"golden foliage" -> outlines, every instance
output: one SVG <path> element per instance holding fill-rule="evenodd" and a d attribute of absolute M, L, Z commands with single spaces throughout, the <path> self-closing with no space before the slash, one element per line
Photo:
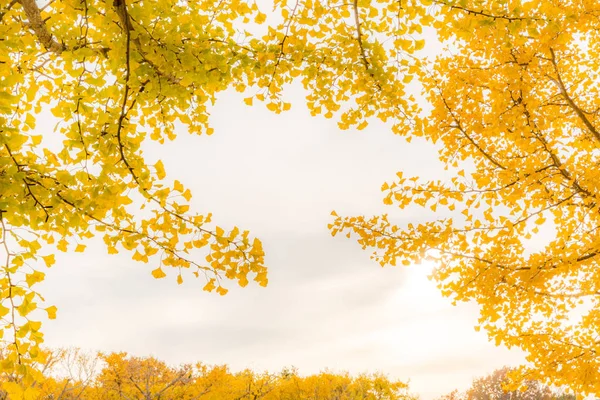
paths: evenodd
<path fill-rule="evenodd" d="M 34 0 L 0 0 L 0 234 L 5 258 L 1 276 L 0 331 L 11 350 L 0 365 L 1 370 L 19 373 L 27 385 L 40 377 L 33 365 L 44 362 L 39 310 L 54 318 L 57 311 L 33 288 L 56 259 L 42 244 L 64 251 L 84 251 L 82 240 L 101 234 L 110 254 L 127 249 L 134 260 L 158 264 L 151 274 L 159 279 L 174 271 L 180 284 L 187 269 L 206 278 L 205 290 L 226 294 L 225 278 L 245 286 L 251 278 L 261 285 L 267 284 L 262 244 L 243 229 L 221 227 L 211 221 L 211 215 L 188 212 L 191 193 L 179 182 L 169 183 L 162 161 L 151 163 L 141 153 L 142 142 L 173 140 L 175 123 L 183 123 L 192 134 L 211 134 L 207 110 L 219 92 L 229 88 L 251 93 L 246 102 L 262 101 L 274 113 L 290 109 L 281 94 L 284 86 L 296 78 L 307 90 L 307 103 L 313 115 L 338 116 L 340 128 L 364 128 L 372 117 L 390 122 L 391 130 L 408 138 L 418 136 L 442 145 L 439 158 L 457 173 L 451 181 L 422 182 L 399 174 L 397 181 L 383 185 L 386 204 L 422 206 L 450 217 L 398 227 L 385 217 L 336 217 L 331 232 L 354 232 L 363 247 L 374 247 L 380 264 L 412 264 L 427 255 L 440 263 L 434 275 L 444 293 L 458 301 L 476 300 L 481 306 L 480 324 L 496 342 L 526 350 L 535 379 L 550 379 L 579 391 L 600 394 L 598 339 L 600 326 L 599 197 L 598 58 L 600 5 L 594 0 L 431 0 L 275 1 L 276 22 L 258 34 L 246 33 L 267 21 L 255 3 L 241 0 L 159 1 L 54 0 L 43 6 Z M 52 133 L 63 140 L 58 150 L 44 144 L 45 137 L 31 134 L 41 110 L 50 110 L 60 123 Z M 424 28 L 432 28 L 450 49 L 430 64 L 422 54 Z M 406 86 L 417 76 L 433 111 L 425 116 Z M 550 231 L 552 222 L 556 234 L 543 250 L 530 250 L 526 243 L 542 229 Z M 192 256 L 200 249 L 204 262 Z"/>
<path fill-rule="evenodd" d="M 600 331 L 600 201 L 599 175 L 600 147 L 598 56 L 600 3 L 593 1 L 503 1 L 436 1 L 433 25 L 450 49 L 418 72 L 432 110 L 427 116 L 415 119 L 415 128 L 401 133 L 440 143 L 439 158 L 454 175 L 450 180 L 425 182 L 399 173 L 397 180 L 383 185 L 384 203 L 402 208 L 421 207 L 435 212 L 440 218 L 424 223 L 395 224 L 388 215 L 372 217 L 335 217 L 331 233 L 353 233 L 364 248 L 374 248 L 374 258 L 383 265 L 413 264 L 428 256 L 439 264 L 433 275 L 443 293 L 455 301 L 476 301 L 480 306 L 479 324 L 496 343 L 525 350 L 530 366 L 528 377 L 571 387 L 577 392 L 600 395 L 600 362 L 598 342 Z"/>
<path fill-rule="evenodd" d="M 224 295 L 226 278 L 245 286 L 251 279 L 263 286 L 268 284 L 262 242 L 238 227 L 225 228 L 211 222 L 211 215 L 189 212 L 190 191 L 177 180 L 170 184 L 163 162 L 146 160 L 141 150 L 144 140 L 162 142 L 175 139 L 175 123 L 182 123 L 191 134 L 211 134 L 207 110 L 222 90 L 255 91 L 245 102 L 251 104 L 254 98 L 265 103 L 275 113 L 291 108 L 280 96 L 285 84 L 299 78 L 309 92 L 307 102 L 313 114 L 341 113 L 340 126 L 364 128 L 370 116 L 407 122 L 407 114 L 418 109 L 404 97 L 403 84 L 414 71 L 409 55 L 424 45 L 410 36 L 420 31 L 417 13 L 403 11 L 400 3 L 381 4 L 299 1 L 294 5 L 276 1 L 281 21 L 255 35 L 242 30 L 265 23 L 266 17 L 254 3 L 241 0 L 183 2 L 179 0 L 144 1 L 114 0 L 53 0 L 44 5 L 34 0 L 1 0 L 0 5 L 0 215 L 0 238 L 5 256 L 1 274 L 0 333 L 11 346 L 0 370 L 20 372 L 27 384 L 38 378 L 31 364 L 43 362 L 39 310 L 45 310 L 49 318 L 56 318 L 56 307 L 47 305 L 34 285 L 45 277 L 42 270 L 56 263 L 51 246 L 63 252 L 86 250 L 82 241 L 101 234 L 110 254 L 128 250 L 135 261 L 154 262 L 153 277 L 164 278 L 173 270 L 181 284 L 186 270 L 206 279 L 203 289 Z M 60 122 L 55 128 L 43 127 L 44 135 L 32 135 L 41 111 L 50 111 Z M 394 36 L 394 46 L 385 47 L 371 34 L 375 29 Z M 62 145 L 47 144 L 51 134 L 61 139 Z"/>
<path fill-rule="evenodd" d="M 284 369 L 281 373 L 275 374 L 265 372 L 261 373 L 250 370 L 231 372 L 227 366 L 209 366 L 201 363 L 170 367 L 155 358 L 143 358 L 130 356 L 125 353 L 118 353 L 91 355 L 76 349 L 48 351 L 50 362 L 37 369 L 44 371 L 43 377 L 24 390 L 37 393 L 38 400 L 76 400 L 149 399 L 176 400 L 250 400 L 325 399 L 354 400 L 415 400 L 408 392 L 408 386 L 403 382 L 391 380 L 381 374 L 352 376 L 346 373 L 338 374 L 327 372 L 304 377 L 300 376 L 292 369 Z M 9 387 L 20 388 L 15 377 L 4 375 L 3 383 Z M 0 399 L 8 393 L 0 391 Z"/>

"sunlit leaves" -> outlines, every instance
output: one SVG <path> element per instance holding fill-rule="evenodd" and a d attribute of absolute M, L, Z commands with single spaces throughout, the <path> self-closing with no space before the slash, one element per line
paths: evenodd
<path fill-rule="evenodd" d="M 440 218 L 433 222 L 393 223 L 392 217 L 336 217 L 330 227 L 333 234 L 342 233 L 357 237 L 360 245 L 374 249 L 373 257 L 383 265 L 412 264 L 426 257 L 437 261 L 439 266 L 433 275 L 443 293 L 456 301 L 477 301 L 481 311 L 479 323 L 496 343 L 525 349 L 532 367 L 528 376 L 562 385 L 570 385 L 576 392 L 600 394 L 600 382 L 588 371 L 600 368 L 597 346 L 600 329 L 600 271 L 598 267 L 600 215 L 597 166 L 600 160 L 598 56 L 592 49 L 600 44 L 596 17 L 600 12 L 598 2 L 510 1 L 443 1 L 437 1 L 431 22 L 451 50 L 442 54 L 431 64 L 417 72 L 432 109 L 428 116 L 416 119 L 415 128 L 405 133 L 420 136 L 440 145 L 439 159 L 456 175 L 448 179 L 430 181 L 398 175 L 398 179 L 383 185 L 384 203 L 406 211 L 418 206 Z"/>
<path fill-rule="evenodd" d="M 267 284 L 263 245 L 246 230 L 213 223 L 211 214 L 196 214 L 190 204 L 192 193 L 179 180 L 172 180 L 162 161 L 144 159 L 143 142 L 173 140 L 180 124 L 192 134 L 212 134 L 208 111 L 220 92 L 231 88 L 243 93 L 247 105 L 262 101 L 275 114 L 291 109 L 282 89 L 296 79 L 307 89 L 306 101 L 311 114 L 337 119 L 340 128 L 364 129 L 373 117 L 388 123 L 392 131 L 408 139 L 418 135 L 441 145 L 440 160 L 457 173 L 453 180 L 428 182 L 401 176 L 383 186 L 384 202 L 405 210 L 414 205 L 446 217 L 437 221 L 397 225 L 388 216 L 335 218 L 331 233 L 355 234 L 363 248 L 375 248 L 374 258 L 381 264 L 411 264 L 429 256 L 442 265 L 435 273 L 443 293 L 457 300 L 476 300 L 482 308 L 480 323 L 496 341 L 528 350 L 539 374 L 599 394 L 600 388 L 590 383 L 583 364 L 599 369 L 595 343 L 600 317 L 593 306 L 580 321 L 570 325 L 571 311 L 580 303 L 597 305 L 600 281 L 597 268 L 600 184 L 595 173 L 598 163 L 598 57 L 597 2 L 429 0 L 386 1 L 276 0 L 273 26 L 258 26 L 268 18 L 254 3 L 241 0 L 185 2 L 170 0 L 148 2 L 87 0 L 83 2 L 55 0 L 43 7 L 34 0 L 21 0 L 1 10 L 0 87 L 0 217 L 3 223 L 2 238 L 8 260 L 2 265 L 0 314 L 7 310 L 1 332 L 12 346 L 2 368 L 33 379 L 36 370 L 29 368 L 42 336 L 31 317 L 44 308 L 51 319 L 56 313 L 34 289 L 43 276 L 39 269 L 54 265 L 56 259 L 42 245 L 65 252 L 86 250 L 82 241 L 100 233 L 110 255 L 126 251 L 133 260 L 151 264 L 150 272 L 155 278 L 174 277 L 180 285 L 189 276 L 201 277 L 203 290 L 226 294 L 225 282 Z M 37 113 L 48 109 L 61 123 L 43 130 L 62 139 L 58 148 L 44 146 L 44 137 L 31 135 Z M 425 58 L 424 29 L 433 27 L 450 48 L 431 65 Z M 552 222 L 557 234 L 545 249 L 526 253 L 527 242 Z M 407 85 L 420 86 L 431 105 L 431 113 L 425 118 Z M 553 367 L 564 362 L 560 373 Z"/>
<path fill-rule="evenodd" d="M 177 282 L 182 283 L 189 268 L 193 275 L 213 284 L 210 289 L 225 295 L 224 280 L 233 279 L 243 286 L 251 279 L 264 286 L 267 281 L 262 244 L 244 229 L 215 227 L 209 214 L 203 215 L 190 211 L 191 192 L 178 180 L 170 187 L 163 161 L 145 162 L 140 149 L 146 139 L 160 141 L 175 139 L 175 123 L 183 123 L 191 133 L 210 133 L 207 108 L 218 93 L 232 86 L 241 91 L 256 83 L 259 77 L 273 75 L 271 70 L 257 61 L 256 52 L 272 53 L 272 49 L 260 42 L 246 43 L 250 36 L 238 35 L 239 23 L 261 23 L 265 18 L 254 3 L 232 0 L 225 5 L 209 0 L 190 6 L 166 0 L 148 6 L 133 2 L 87 1 L 81 4 L 68 1 L 51 2 L 44 7 L 32 0 L 21 0 L 2 9 L 0 68 L 0 217 L 3 223 L 2 242 L 8 260 L 3 266 L 1 312 L 9 310 L 0 331 L 10 344 L 5 371 L 18 372 L 30 380 L 35 371 L 29 368 L 42 337 L 38 325 L 29 319 L 44 309 L 51 320 L 56 317 L 56 307 L 47 305 L 34 289 L 44 277 L 41 268 L 52 266 L 56 260 L 51 248 L 64 252 L 84 252 L 87 246 L 80 242 L 100 232 L 110 254 L 128 250 L 135 261 L 155 263 L 151 275 L 161 279 L 174 269 Z M 44 108 L 61 121 L 56 127 L 43 127 L 44 135 L 31 135 L 37 116 Z M 62 147 L 47 148 L 43 139 L 45 134 L 61 136 Z M 50 246 L 40 255 L 43 243 Z"/>
<path fill-rule="evenodd" d="M 232 371 L 225 365 L 212 366 L 200 363 L 188 364 L 172 367 L 152 357 L 145 358 L 131 356 L 126 353 L 86 354 L 80 349 L 45 351 L 45 375 L 29 386 L 5 385 L 5 391 L 21 396 L 24 391 L 36 389 L 39 398 L 59 398 L 63 396 L 72 396 L 84 400 L 104 400 L 116 398 L 158 398 L 166 400 L 221 399 L 225 400 L 251 398 L 267 400 L 298 399 L 316 397 L 326 399 L 338 398 L 347 399 L 359 399 L 414 400 L 415 396 L 409 394 L 408 385 L 401 381 L 393 380 L 382 374 L 364 374 L 353 376 L 347 373 L 333 373 L 327 372 L 301 377 L 294 368 L 285 368 L 280 373 L 260 372 L 250 370 Z M 78 373 L 65 378 L 60 373 L 62 369 Z"/>

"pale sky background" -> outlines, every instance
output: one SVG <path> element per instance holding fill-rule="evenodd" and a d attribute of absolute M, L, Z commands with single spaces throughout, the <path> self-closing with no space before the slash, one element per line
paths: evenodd
<path fill-rule="evenodd" d="M 343 215 L 393 213 L 397 220 L 414 221 L 434 217 L 419 210 L 400 212 L 382 204 L 381 184 L 401 169 L 406 174 L 435 179 L 444 173 L 432 146 L 419 140 L 409 145 L 381 123 L 373 123 L 364 131 L 339 131 L 335 121 L 311 117 L 303 104 L 302 91 L 294 87 L 286 93 L 293 104 L 292 110 L 277 116 L 260 105 L 251 108 L 242 103 L 243 94 L 224 92 L 213 110 L 211 120 L 215 133 L 212 137 L 181 134 L 176 141 L 163 146 L 151 144 L 145 149 L 148 160 L 163 159 L 169 179 L 178 179 L 193 191 L 193 210 L 214 213 L 214 220 L 224 227 L 237 225 L 263 240 L 269 272 L 269 286 L 264 289 L 252 284 L 242 290 L 229 283 L 230 293 L 224 297 L 202 291 L 203 281 L 191 276 L 179 287 L 172 273 L 167 279 L 154 280 L 149 272 L 157 266 L 134 262 L 128 253 L 108 256 L 100 237 L 89 242 L 87 253 L 57 253 L 57 265 L 51 269 L 40 290 L 49 302 L 59 308 L 58 319 L 45 324 L 46 346 L 78 346 L 86 350 L 125 351 L 138 356 L 152 355 L 173 364 L 201 361 L 210 364 L 227 364 L 234 370 L 250 368 L 275 372 L 286 366 L 296 366 L 302 375 L 316 373 L 324 369 L 356 373 L 381 371 L 396 379 L 410 380 L 411 389 L 425 400 L 433 399 L 456 388 L 465 390 L 476 376 L 484 375 L 504 365 L 515 365 L 525 360 L 520 352 L 495 347 L 484 335 L 473 330 L 479 312 L 474 304 L 451 305 L 426 278 L 431 265 L 381 268 L 353 241 L 342 237 L 332 238 L 327 228 L 333 208 Z M 54 124 L 41 118 L 37 130 L 48 132 Z"/>

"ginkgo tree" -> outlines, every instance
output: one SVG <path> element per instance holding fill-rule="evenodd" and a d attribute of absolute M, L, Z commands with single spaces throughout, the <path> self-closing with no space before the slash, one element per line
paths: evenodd
<path fill-rule="evenodd" d="M 443 292 L 458 301 L 475 300 L 481 305 L 481 324 L 497 342 L 527 350 L 535 379 L 551 379 L 580 391 L 600 393 L 598 346 L 600 281 L 596 258 L 600 248 L 596 169 L 599 142 L 596 49 L 600 6 L 594 0 L 322 0 L 274 1 L 273 24 L 265 27 L 266 16 L 255 3 L 242 0 L 47 0 L 0 0 L 0 217 L 3 254 L 0 313 L 3 338 L 10 348 L 0 367 L 21 374 L 25 383 L 36 380 L 35 363 L 41 362 L 41 310 L 53 319 L 57 311 L 34 289 L 54 260 L 53 251 L 85 251 L 84 239 L 101 234 L 110 254 L 127 249 L 134 260 L 153 263 L 152 275 L 160 279 L 171 271 L 180 284 L 188 271 L 205 279 L 204 290 L 226 294 L 225 281 L 267 283 L 262 244 L 245 230 L 213 224 L 210 213 L 198 214 L 189 210 L 190 192 L 177 179 L 167 180 L 163 163 L 147 161 L 141 150 L 145 141 L 175 140 L 175 123 L 181 123 L 192 134 L 211 134 L 208 112 L 218 93 L 231 87 L 246 94 L 246 104 L 261 100 L 274 113 L 289 109 L 282 88 L 296 78 L 305 86 L 310 113 L 339 118 L 340 128 L 364 128 L 372 117 L 388 122 L 391 130 L 408 138 L 416 136 L 441 144 L 440 159 L 457 172 L 452 182 L 424 182 L 400 174 L 397 181 L 384 185 L 385 202 L 404 208 L 412 204 L 458 213 L 451 218 L 397 227 L 385 217 L 337 217 L 331 225 L 332 232 L 354 232 L 364 247 L 376 247 L 376 258 L 383 264 L 410 264 L 428 256 L 440 261 L 435 276 Z M 449 48 L 432 64 L 418 52 L 424 47 L 423 28 L 431 27 Z M 527 240 L 554 221 L 555 237 L 542 251 L 527 250 Z M 433 111 L 425 115 L 405 86 L 418 79 Z M 33 135 L 39 113 L 48 110 L 61 122 L 53 129 L 45 126 L 43 135 Z M 63 141 L 59 148 L 47 144 L 46 138 L 53 135 Z"/>
<path fill-rule="evenodd" d="M 152 357 L 135 357 L 122 352 L 116 353 L 88 353 L 76 348 L 44 350 L 47 356 L 43 365 L 39 365 L 38 369 L 43 372 L 41 379 L 32 384 L 36 391 L 36 400 L 136 400 L 140 399 L 167 400 L 237 400 L 342 399 L 386 400 L 414 400 L 418 398 L 411 394 L 405 382 L 391 379 L 382 374 L 369 374 L 353 375 L 328 371 L 306 376 L 300 376 L 295 368 L 285 368 L 279 373 L 255 371 L 248 369 L 236 372 L 231 371 L 227 365 L 207 365 L 202 363 L 186 364 L 174 367 Z M 13 382 L 19 377 L 1 374 L 0 382 Z M 0 398 L 6 400 L 8 393 L 0 388 Z"/>
<path fill-rule="evenodd" d="M 382 265 L 413 264 L 427 257 L 438 262 L 433 277 L 444 294 L 456 301 L 476 301 L 480 306 L 479 324 L 496 343 L 525 350 L 530 367 L 521 372 L 530 378 L 569 386 L 578 393 L 600 394 L 600 179 L 600 105 L 599 86 L 600 2 L 584 0 L 498 1 L 466 0 L 458 1 L 436 1 L 436 21 L 433 25 L 449 50 L 418 70 L 424 93 L 433 110 L 415 120 L 414 129 L 408 129 L 402 134 L 421 137 L 439 145 L 439 158 L 454 176 L 447 180 L 425 181 L 399 173 L 397 179 L 383 185 L 384 203 L 404 209 L 422 206 L 436 213 L 429 222 L 395 223 L 393 215 L 337 217 L 331 225 L 332 233 L 354 234 L 362 248 L 373 248 L 373 257 Z"/>
<path fill-rule="evenodd" d="M 167 180 L 163 162 L 145 160 L 141 144 L 150 139 L 161 143 L 175 138 L 175 124 L 180 123 L 192 134 L 211 134 L 207 112 L 219 92 L 229 88 L 248 93 L 245 102 L 263 101 L 269 109 L 277 113 L 290 108 L 281 95 L 285 84 L 299 78 L 308 91 L 307 103 L 314 114 L 321 113 L 328 117 L 339 110 L 343 126 L 365 126 L 367 116 L 405 119 L 416 108 L 401 89 L 415 72 L 408 56 L 425 43 L 411 35 L 422 30 L 413 10 L 405 16 L 401 3 L 380 4 L 302 1 L 292 4 L 278 0 L 275 5 L 280 23 L 257 30 L 266 18 L 255 3 L 242 0 L 156 0 L 0 0 L 0 241 L 4 255 L 1 274 L 0 333 L 8 347 L 0 365 L 2 371 L 20 374 L 23 385 L 4 383 L 11 396 L 35 398 L 30 384 L 40 377 L 34 365 L 43 363 L 41 322 L 44 312 L 54 319 L 58 310 L 47 302 L 34 286 L 45 278 L 45 268 L 55 264 L 54 250 L 84 252 L 84 240 L 100 234 L 110 254 L 128 250 L 134 260 L 153 263 L 152 276 L 162 279 L 171 270 L 181 284 L 187 271 L 206 280 L 203 289 L 225 294 L 224 280 L 234 280 L 244 287 L 251 278 L 263 287 L 267 282 L 262 243 L 239 227 L 222 227 L 212 222 L 210 213 L 200 214 L 189 211 L 190 191 L 177 180 Z M 390 32 L 396 37 L 393 51 L 369 39 L 368 31 L 374 29 Z M 59 122 L 56 127 L 36 127 L 40 113 L 50 111 Z"/>

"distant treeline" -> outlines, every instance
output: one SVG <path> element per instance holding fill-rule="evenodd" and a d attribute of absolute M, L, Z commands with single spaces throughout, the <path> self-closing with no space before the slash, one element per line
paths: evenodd
<path fill-rule="evenodd" d="M 446 395 L 439 398 L 438 400 L 576 400 L 576 396 L 568 393 L 559 388 L 554 388 L 544 384 L 536 380 L 528 380 L 519 374 L 518 370 L 510 367 L 503 367 L 486 376 L 474 380 L 472 386 L 467 390 L 463 392 L 456 390 Z M 520 381 L 520 384 L 516 384 L 512 388 L 510 387 L 511 377 L 515 380 Z"/>
<path fill-rule="evenodd" d="M 226 365 L 210 366 L 200 363 L 172 367 L 152 357 L 134 357 L 126 353 L 92 354 L 74 348 L 47 351 L 45 364 L 39 366 L 44 377 L 27 385 L 15 375 L 4 375 L 0 399 L 79 400 L 231 400 L 276 400 L 309 399 L 319 400 L 334 399 L 415 400 L 419 397 L 409 395 L 407 383 L 391 380 L 380 374 L 367 374 L 352 376 L 347 373 L 323 372 L 305 377 L 298 375 L 294 368 L 285 369 L 278 373 L 258 372 L 249 369 L 239 372 L 231 372 Z"/>
<path fill-rule="evenodd" d="M 210 366 L 202 363 L 188 364 L 173 367 L 153 357 L 135 357 L 124 352 L 112 353 L 89 353 L 76 348 L 45 350 L 43 357 L 46 361 L 36 366 L 42 374 L 34 382 L 25 382 L 15 374 L 1 374 L 0 400 L 208 400 L 418 400 L 420 396 L 410 393 L 407 382 L 390 379 L 382 374 L 364 374 L 353 376 L 348 373 L 336 373 L 325 371 L 314 375 L 300 376 L 295 368 L 285 368 L 277 373 L 259 372 L 248 369 L 234 373 L 225 365 Z M 471 387 L 462 393 L 456 390 L 437 400 L 575 400 L 576 396 L 534 380 L 523 380 L 520 389 L 507 387 L 511 376 L 518 378 L 517 370 L 505 366 L 487 376 L 475 379 Z M 6 361 L 0 351 L 0 363 Z"/>

